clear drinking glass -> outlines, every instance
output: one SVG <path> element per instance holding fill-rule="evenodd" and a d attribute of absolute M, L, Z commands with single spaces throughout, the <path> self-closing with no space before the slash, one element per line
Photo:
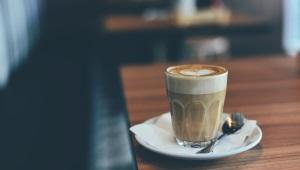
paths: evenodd
<path fill-rule="evenodd" d="M 216 139 L 219 128 L 224 105 L 226 92 L 228 70 L 220 66 L 204 65 L 182 65 L 180 66 L 174 66 L 167 68 L 165 72 L 166 84 L 166 89 L 170 107 L 173 130 L 178 144 L 183 146 L 200 147 L 206 146 Z M 187 68 L 185 73 L 183 68 Z M 182 71 L 173 71 L 177 69 Z M 193 67 L 192 71 L 188 70 Z M 214 70 L 218 70 L 215 73 Z"/>

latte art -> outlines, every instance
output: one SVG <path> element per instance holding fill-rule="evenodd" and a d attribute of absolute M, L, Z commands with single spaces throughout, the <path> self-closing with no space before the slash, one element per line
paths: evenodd
<path fill-rule="evenodd" d="M 176 66 L 170 67 L 167 69 L 167 73 L 168 72 L 175 75 L 182 76 L 209 76 L 221 74 L 227 72 L 227 71 L 225 68 L 217 66 L 207 65 L 182 65 L 180 66 Z"/>
<path fill-rule="evenodd" d="M 190 76 L 203 76 L 208 75 L 213 73 L 213 72 L 212 70 L 204 69 L 200 70 L 196 70 L 184 69 L 186 70 L 182 70 L 181 69 L 180 74 Z"/>

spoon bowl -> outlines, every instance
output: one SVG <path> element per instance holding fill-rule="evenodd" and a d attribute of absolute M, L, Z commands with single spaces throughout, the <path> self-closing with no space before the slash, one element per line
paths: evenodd
<path fill-rule="evenodd" d="M 244 124 L 244 118 L 243 114 L 239 112 L 236 112 L 232 114 L 231 113 L 230 117 L 228 117 L 227 121 L 225 121 L 222 127 L 222 130 L 223 134 L 230 134 L 234 133 L 240 129 Z"/>

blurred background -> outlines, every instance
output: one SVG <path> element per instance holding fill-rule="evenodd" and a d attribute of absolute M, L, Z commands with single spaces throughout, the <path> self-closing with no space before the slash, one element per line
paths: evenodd
<path fill-rule="evenodd" d="M 295 57 L 300 50 L 300 0 L 253 0 L 249 1 L 233 0 L 0 0 L 0 144 L 0 169 L 73 169 L 101 169 L 103 164 L 97 162 L 94 157 L 98 154 L 98 161 L 105 160 L 101 155 L 112 155 L 106 150 L 95 151 L 93 140 L 102 140 L 92 137 L 98 124 L 94 122 L 95 115 L 104 110 L 98 111 L 94 100 L 100 100 L 102 105 L 110 97 L 119 103 L 118 107 L 125 108 L 119 98 L 114 96 L 116 92 L 121 91 L 121 87 L 114 87 L 119 83 L 118 72 L 118 66 L 126 64 L 142 64 L 164 62 L 209 61 L 236 59 L 250 57 Z M 103 86 L 103 95 L 95 96 L 95 83 L 109 83 Z M 108 92 L 112 87 L 120 90 L 113 90 L 112 95 Z M 115 74 L 117 79 L 111 79 Z"/>

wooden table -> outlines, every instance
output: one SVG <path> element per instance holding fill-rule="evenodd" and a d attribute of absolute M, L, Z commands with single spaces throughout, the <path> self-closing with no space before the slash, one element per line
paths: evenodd
<path fill-rule="evenodd" d="M 251 150 L 241 154 L 223 159 L 210 161 L 189 161 L 176 159 L 164 156 L 151 152 L 139 145 L 134 141 L 134 148 L 139 169 L 143 170 L 154 169 L 251 169 L 255 170 L 264 169 L 268 169 L 272 170 L 277 169 L 299 169 L 300 165 L 300 62 L 297 67 L 296 59 L 279 57 L 273 58 L 265 58 L 243 59 L 224 62 L 212 63 L 222 65 L 229 69 L 229 78 L 227 96 L 224 111 L 229 112 L 239 111 L 244 112 L 247 117 L 251 119 L 256 119 L 263 132 L 263 138 L 259 145 Z M 168 105 L 164 87 L 164 70 L 168 64 L 153 64 L 155 65 L 126 66 L 122 68 L 123 83 L 131 125 L 143 122 L 147 119 L 168 111 Z"/>
<path fill-rule="evenodd" d="M 226 29 L 230 28 L 245 29 L 251 28 L 252 29 L 257 29 L 261 27 L 266 27 L 266 21 L 259 18 L 255 18 L 247 16 L 235 15 L 231 16 L 230 21 L 223 23 L 225 22 L 210 21 L 212 22 L 202 22 L 196 21 L 192 24 L 184 25 L 177 23 L 174 19 L 170 18 L 162 19 L 151 20 L 147 20 L 141 16 L 130 15 L 132 16 L 117 16 L 111 15 L 113 16 L 105 16 L 103 25 L 106 32 L 114 33 L 123 32 L 128 32 L 149 31 L 153 31 L 176 30 L 186 30 L 199 29 L 203 30 L 214 29 L 218 28 L 221 29 Z"/>
<path fill-rule="evenodd" d="M 227 23 L 217 22 L 205 23 L 197 22 L 187 25 L 181 25 L 175 22 L 174 19 L 147 20 L 141 16 L 105 16 L 102 26 L 106 44 L 109 42 L 118 49 L 127 44 L 133 51 L 140 48 L 152 49 L 143 54 L 138 53 L 130 54 L 119 54 L 120 56 L 128 55 L 127 58 L 133 58 L 136 56 L 144 56 L 146 60 L 160 54 L 153 54 L 156 48 L 162 49 L 166 54 L 167 61 L 176 61 L 180 60 L 185 52 L 185 44 L 186 40 L 192 37 L 209 37 L 224 36 L 228 38 L 231 38 L 239 36 L 245 37 L 246 36 L 250 37 L 254 35 L 266 35 L 272 33 L 272 27 L 269 22 L 263 19 L 246 16 L 232 15 L 230 21 Z"/>

